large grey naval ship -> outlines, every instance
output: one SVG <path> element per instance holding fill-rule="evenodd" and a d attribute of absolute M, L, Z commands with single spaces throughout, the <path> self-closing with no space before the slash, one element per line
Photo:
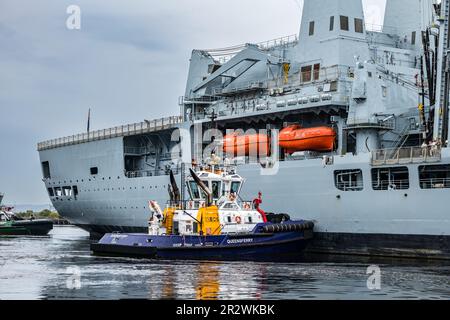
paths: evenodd
<path fill-rule="evenodd" d="M 447 202 L 450 197 L 450 150 L 448 146 L 449 118 L 449 0 L 387 0 L 383 27 L 366 25 L 361 0 L 305 0 L 299 34 L 262 43 L 210 50 L 192 50 L 185 94 L 179 99 L 182 115 L 78 134 L 38 144 L 44 182 L 53 205 L 64 218 L 95 235 L 116 231 L 132 232 L 145 231 L 150 213 L 147 202 L 154 199 L 163 206 L 169 198 L 169 173 L 173 171 L 185 199 L 198 199 L 201 206 L 202 194 L 192 185 L 185 185 L 186 169 L 196 165 L 207 165 L 209 161 L 236 166 L 237 173 L 245 178 L 245 184 L 234 186 L 245 199 L 252 200 L 262 193 L 262 208 L 267 212 L 288 213 L 293 219 L 300 218 L 315 221 L 315 240 L 309 250 L 322 253 L 373 255 L 450 259 L 450 213 Z M 212 189 L 220 193 L 220 185 L 211 185 Z M 256 152 L 250 152 L 256 144 Z"/>

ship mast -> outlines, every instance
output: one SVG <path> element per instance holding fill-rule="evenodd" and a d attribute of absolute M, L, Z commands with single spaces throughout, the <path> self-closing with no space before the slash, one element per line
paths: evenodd
<path fill-rule="evenodd" d="M 434 117 L 434 133 L 433 137 L 435 141 L 439 141 L 444 145 L 448 139 L 449 125 L 449 103 L 450 81 L 450 63 L 449 22 L 450 0 L 442 0 L 440 7 L 437 7 L 440 33 L 437 62 L 438 66 L 436 85 L 436 107 Z"/>

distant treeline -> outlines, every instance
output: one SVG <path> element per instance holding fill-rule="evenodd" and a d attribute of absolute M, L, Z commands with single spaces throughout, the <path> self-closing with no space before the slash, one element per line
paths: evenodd
<path fill-rule="evenodd" d="M 15 215 L 21 218 L 28 219 L 32 218 L 33 217 L 37 219 L 49 219 L 56 220 L 61 219 L 60 215 L 57 212 L 46 209 L 39 212 L 35 212 L 31 210 L 24 212 L 15 213 Z"/>

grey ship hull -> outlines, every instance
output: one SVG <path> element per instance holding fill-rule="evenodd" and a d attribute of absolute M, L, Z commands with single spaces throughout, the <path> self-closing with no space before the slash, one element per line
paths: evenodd
<path fill-rule="evenodd" d="M 233 53 L 221 60 L 224 50 L 194 50 L 191 56 L 186 91 L 180 102 L 183 115 L 178 119 L 149 121 L 47 141 L 38 145 L 46 185 L 52 202 L 61 215 L 94 234 L 115 231 L 145 231 L 149 214 L 148 200 L 156 200 L 162 205 L 166 202 L 168 177 L 160 171 L 173 166 L 172 159 L 163 156 L 174 148 L 170 130 L 178 126 L 193 134 L 192 125 L 202 125 L 214 118 L 220 130 L 243 128 L 264 129 L 268 127 L 282 129 L 289 123 L 299 123 L 307 127 L 330 125 L 337 127 L 338 141 L 333 165 L 323 165 L 321 159 L 313 159 L 281 162 L 279 174 L 271 176 L 260 175 L 260 165 L 241 165 L 238 172 L 248 180 L 243 191 L 245 198 L 252 199 L 262 190 L 264 210 L 289 213 L 293 217 L 316 221 L 316 241 L 310 250 L 335 254 L 343 253 L 450 259 L 450 223 L 447 206 L 450 180 L 450 168 L 445 168 L 444 186 L 422 189 L 418 171 L 423 163 L 391 164 L 408 168 L 409 187 L 403 190 L 374 190 L 372 172 L 374 168 L 369 150 L 399 149 L 405 146 L 421 146 L 423 135 L 432 133 L 433 139 L 447 141 L 450 122 L 447 112 L 431 112 L 432 91 L 437 99 L 435 105 L 444 107 L 445 101 L 439 101 L 448 91 L 448 75 L 440 63 L 447 60 L 443 49 L 449 47 L 447 26 L 440 31 L 441 41 L 429 41 L 426 49 L 416 38 L 423 30 L 416 22 L 428 20 L 432 6 L 426 9 L 423 1 L 388 1 L 385 23 L 381 31 L 364 29 L 364 15 L 361 0 L 307 0 L 304 4 L 299 37 L 279 39 L 271 43 L 230 48 Z M 343 191 L 335 186 L 336 170 L 362 170 L 363 189 L 359 191 Z M 183 155 L 189 163 L 199 147 L 203 150 L 202 142 L 197 142 L 194 135 L 184 140 Z M 428 53 L 423 50 L 438 53 L 435 65 L 421 66 L 419 57 Z M 450 165 L 450 149 L 443 149 L 439 164 Z M 428 99 L 421 99 L 424 107 L 419 115 L 417 106 L 418 98 L 425 98 L 424 89 L 436 88 L 442 91 L 428 89 Z M 444 23 L 448 24 L 449 1 L 443 1 Z M 426 79 L 419 80 L 422 69 L 428 69 Z M 358 154 L 341 157 L 337 155 L 347 153 Z M 426 121 L 431 122 L 434 128 L 427 128 Z"/>
<path fill-rule="evenodd" d="M 316 240 L 311 250 L 324 253 L 374 255 L 438 258 L 450 259 L 450 221 L 448 217 L 447 201 L 450 189 L 437 189 L 423 190 L 419 188 L 418 164 L 407 164 L 410 175 L 410 187 L 406 190 L 376 191 L 372 189 L 370 171 L 370 153 L 356 156 L 335 157 L 334 165 L 324 166 L 321 159 L 300 160 L 280 162 L 279 172 L 272 176 L 260 175 L 261 166 L 257 164 L 247 164 L 239 166 L 239 173 L 247 180 L 242 192 L 245 199 L 253 199 L 260 190 L 263 194 L 263 208 L 268 212 L 281 212 L 290 214 L 292 218 L 316 221 Z M 125 178 L 123 171 L 122 139 L 118 138 L 48 150 L 40 152 L 41 160 L 57 164 L 53 169 L 55 178 L 45 180 L 47 187 L 77 184 L 78 196 L 51 196 L 52 204 L 64 218 L 95 235 L 113 231 L 136 232 L 145 232 L 149 215 L 148 200 L 156 200 L 163 206 L 168 199 L 167 186 L 169 180 L 166 175 L 136 178 Z M 336 189 L 334 182 L 334 170 L 361 169 L 363 173 L 364 189 L 358 192 L 346 192 Z M 443 149 L 441 164 L 450 163 L 450 149 Z M 99 165 L 99 174 L 95 177 L 87 175 L 90 165 Z"/>

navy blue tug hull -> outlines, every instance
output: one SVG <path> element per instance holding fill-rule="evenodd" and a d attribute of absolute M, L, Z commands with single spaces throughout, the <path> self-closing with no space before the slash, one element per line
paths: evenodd
<path fill-rule="evenodd" d="M 194 260 L 241 260 L 264 261 L 297 260 L 302 258 L 302 254 L 313 234 L 312 229 L 293 232 L 261 233 L 253 233 L 237 235 L 197 236 L 182 236 L 178 235 L 160 236 L 155 236 L 143 234 L 121 234 L 117 233 L 107 234 L 97 243 L 91 244 L 91 249 L 96 255 L 107 256 L 120 256 L 155 259 Z"/>

